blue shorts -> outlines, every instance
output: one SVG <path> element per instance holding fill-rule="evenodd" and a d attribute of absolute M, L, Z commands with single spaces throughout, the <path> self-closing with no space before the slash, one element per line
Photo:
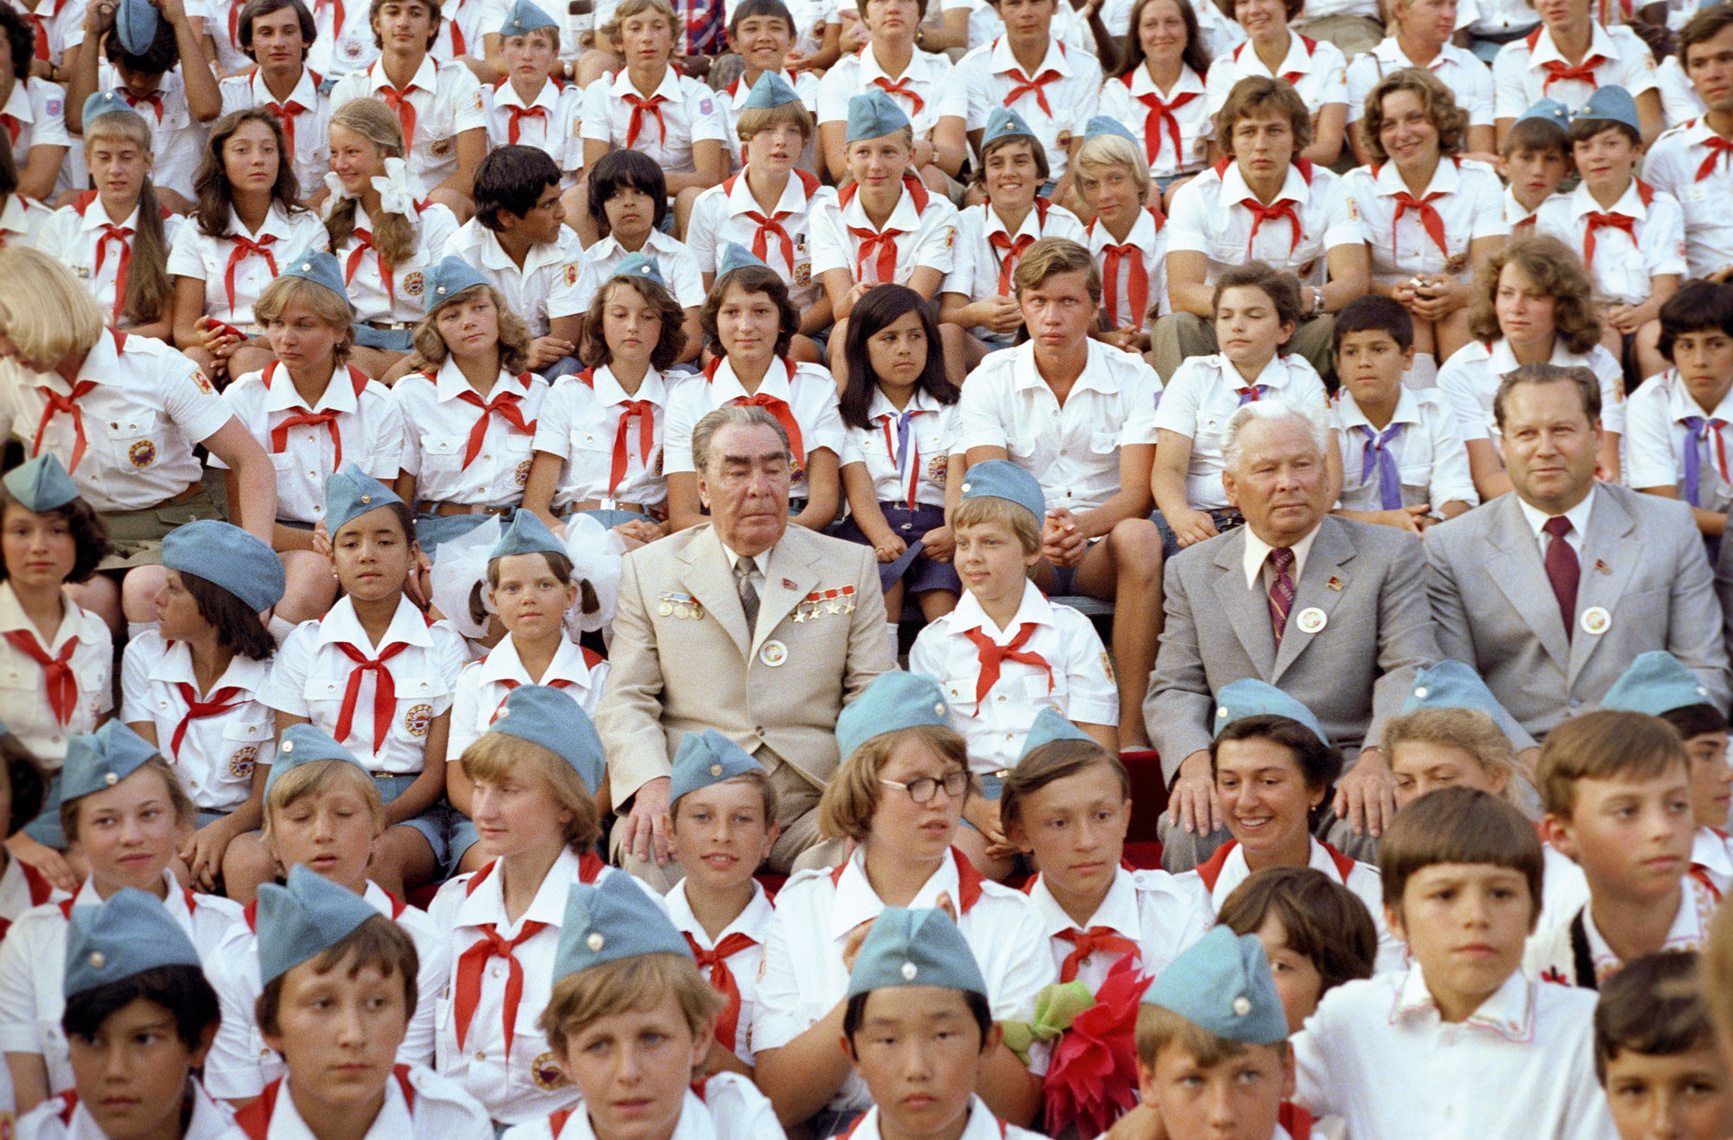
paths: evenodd
<path fill-rule="evenodd" d="M 414 818 L 403 821 L 401 825 L 413 828 L 427 839 L 437 864 L 444 867 L 449 846 L 448 837 L 452 829 L 453 810 L 441 799 Z M 374 782 L 383 804 L 389 804 L 406 791 L 418 777 L 418 774 L 400 774 L 396 775 L 373 773 Z"/>
<path fill-rule="evenodd" d="M 1172 558 L 1181 551 L 1176 535 L 1162 513 L 1158 510 L 1151 513 L 1150 520 L 1156 525 L 1161 536 L 1164 560 Z M 1235 511 L 1212 509 L 1207 511 L 1218 533 L 1224 533 L 1243 524 L 1243 516 Z"/>
<path fill-rule="evenodd" d="M 431 559 L 440 544 L 465 535 L 484 524 L 491 517 L 499 518 L 502 532 L 509 527 L 517 508 L 513 508 L 500 515 L 478 514 L 462 514 L 443 516 L 431 514 L 417 514 L 415 518 L 416 538 L 421 550 Z"/>
<path fill-rule="evenodd" d="M 948 590 L 954 593 L 961 593 L 960 578 L 951 563 L 923 557 L 920 539 L 926 532 L 944 526 L 944 507 L 921 504 L 911 511 L 905 504 L 880 502 L 879 506 L 891 528 L 908 545 L 904 555 L 893 562 L 877 564 L 881 587 L 886 590 L 900 581 L 905 583 L 909 592 L 917 594 L 934 590 Z M 847 541 L 871 547 L 871 543 L 852 517 L 832 526 L 828 532 Z"/>

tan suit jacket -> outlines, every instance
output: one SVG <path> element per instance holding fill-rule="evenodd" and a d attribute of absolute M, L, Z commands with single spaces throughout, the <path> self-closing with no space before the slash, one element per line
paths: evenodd
<path fill-rule="evenodd" d="M 840 762 L 834 729 L 841 709 L 877 675 L 897 668 L 872 548 L 790 526 L 771 551 L 755 635 L 749 635 L 728 555 L 708 522 L 647 545 L 629 554 L 624 561 L 609 679 L 595 719 L 607 751 L 614 803 L 623 804 L 645 781 L 670 775 L 671 760 L 685 732 L 713 727 L 753 754 L 765 747 L 822 787 Z"/>

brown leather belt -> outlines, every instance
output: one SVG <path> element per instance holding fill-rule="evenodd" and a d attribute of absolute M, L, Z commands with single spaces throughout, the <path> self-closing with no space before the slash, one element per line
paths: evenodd
<path fill-rule="evenodd" d="M 422 503 L 422 513 L 430 514 L 439 517 L 479 515 L 505 516 L 517 508 L 508 506 L 501 507 L 445 502 L 431 503 Z"/>

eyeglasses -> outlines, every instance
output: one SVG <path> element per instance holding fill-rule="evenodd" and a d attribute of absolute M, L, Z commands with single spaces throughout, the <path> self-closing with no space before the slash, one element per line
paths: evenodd
<path fill-rule="evenodd" d="M 948 798 L 955 799 L 961 796 L 970 785 L 970 773 L 964 769 L 948 773 L 942 780 L 931 777 L 920 777 L 906 783 L 882 777 L 878 778 L 881 784 L 904 790 L 915 805 L 927 804 L 933 799 L 938 789 L 942 786 Z"/>

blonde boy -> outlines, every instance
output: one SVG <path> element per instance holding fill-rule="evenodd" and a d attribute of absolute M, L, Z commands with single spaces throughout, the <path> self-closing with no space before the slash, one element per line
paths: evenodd
<path fill-rule="evenodd" d="M 1164 304 L 1167 294 L 1165 269 L 1166 219 L 1158 204 L 1150 202 L 1152 182 L 1147 162 L 1140 155 L 1137 141 L 1128 129 L 1112 118 L 1097 116 L 1089 121 L 1084 140 L 1073 165 L 1079 194 L 1095 217 L 1086 228 L 1086 245 L 1102 266 L 1101 324 L 1107 329 L 1101 338 L 1122 348 L 1141 353 L 1150 349 L 1149 327 L 1153 309 Z"/>

